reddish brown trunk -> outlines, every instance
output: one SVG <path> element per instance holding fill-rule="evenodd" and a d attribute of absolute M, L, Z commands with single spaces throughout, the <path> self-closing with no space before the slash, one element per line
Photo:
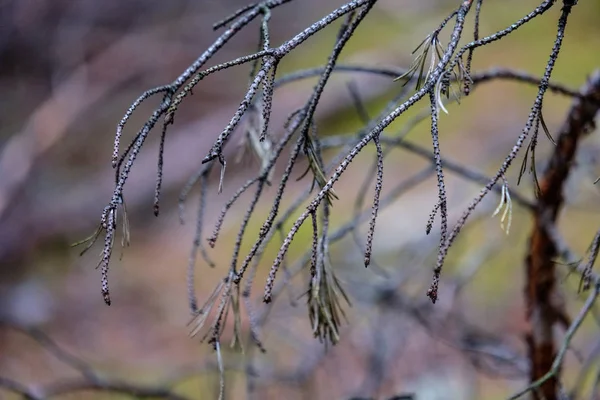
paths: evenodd
<path fill-rule="evenodd" d="M 600 71 L 597 71 L 582 89 L 585 99 L 576 99 L 571 107 L 566 120 L 560 129 L 555 150 L 540 183 L 540 193 L 534 213 L 534 226 L 526 259 L 526 284 L 525 288 L 526 306 L 526 316 L 529 322 L 529 331 L 525 334 L 531 365 L 530 378 L 531 382 L 538 380 L 550 370 L 556 354 L 555 341 L 552 329 L 557 322 L 568 325 L 568 319 L 561 305 L 555 300 L 561 297 L 557 294 L 554 258 L 557 254 L 555 246 L 548 234 L 546 225 L 555 223 L 563 202 L 563 187 L 573 163 L 579 140 L 591 130 L 595 116 L 600 105 Z M 533 395 L 534 399 L 557 400 L 557 379 L 553 378 L 546 381 Z"/>

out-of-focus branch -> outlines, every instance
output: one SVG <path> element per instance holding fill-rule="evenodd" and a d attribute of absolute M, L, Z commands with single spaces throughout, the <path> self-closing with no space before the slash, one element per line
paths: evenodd
<path fill-rule="evenodd" d="M 190 400 L 189 397 L 179 395 L 167 388 L 138 385 L 121 381 L 115 380 L 100 379 L 92 380 L 88 378 L 77 378 L 69 380 L 60 381 L 49 384 L 41 388 L 36 388 L 28 392 L 28 396 L 32 396 L 31 399 L 45 399 L 58 396 L 71 394 L 83 391 L 110 392 L 122 394 L 134 398 L 160 398 L 170 400 Z"/>
<path fill-rule="evenodd" d="M 98 378 L 94 371 L 90 367 L 89 365 L 82 360 L 66 351 L 47 335 L 40 330 L 32 327 L 28 327 L 13 321 L 4 320 L 0 320 L 0 328 L 15 330 L 29 337 L 37 342 L 45 350 L 62 362 L 76 370 L 84 376 L 93 380 Z"/>
<path fill-rule="evenodd" d="M 26 400 L 43 400 L 58 396 L 69 395 L 84 391 L 107 392 L 117 393 L 135 398 L 159 398 L 171 400 L 190 400 L 190 398 L 179 395 L 166 388 L 138 385 L 115 380 L 80 378 L 54 382 L 43 386 L 35 386 L 29 387 L 7 378 L 0 377 L 0 389 L 2 389 L 22 395 Z"/>
<path fill-rule="evenodd" d="M 386 135 L 380 137 L 380 141 L 384 144 L 404 149 L 411 153 L 419 156 L 433 162 L 433 153 L 424 147 L 406 140 L 402 137 L 390 136 Z M 467 180 L 477 183 L 487 183 L 490 178 L 474 169 L 448 158 L 443 158 L 444 168 Z M 321 141 L 324 148 L 333 147 L 338 147 L 353 140 L 347 135 L 340 135 L 326 138 Z M 511 197 L 522 206 L 528 209 L 533 209 L 534 205 L 529 199 L 517 192 L 512 192 Z M 502 189 L 500 186 L 496 186 L 493 190 L 500 194 Z"/>
<path fill-rule="evenodd" d="M 172 400 L 188 400 L 188 398 L 177 394 L 170 389 L 171 383 L 152 386 L 135 384 L 121 380 L 102 377 L 86 362 L 68 352 L 46 334 L 35 328 L 27 327 L 9 320 L 0 320 L 0 328 L 13 330 L 31 338 L 35 341 L 46 351 L 65 364 L 71 367 L 80 373 L 82 377 L 55 381 L 42 385 L 26 385 L 9 378 L 0 376 L 0 390 L 4 390 L 19 394 L 29 400 L 42 400 L 58 396 L 71 394 L 83 391 L 97 391 L 118 393 L 136 398 L 160 398 Z M 171 382 L 176 382 L 181 377 L 175 376 Z"/>
<path fill-rule="evenodd" d="M 471 84 L 485 83 L 496 80 L 506 80 L 513 81 L 535 85 L 539 85 L 541 78 L 530 73 L 509 68 L 494 67 L 486 70 L 475 72 L 471 75 Z M 362 65 L 337 65 L 334 72 L 356 73 L 371 74 L 392 78 L 405 74 L 407 70 L 396 67 L 374 67 Z M 278 87 L 292 82 L 317 76 L 323 71 L 323 67 L 295 71 L 275 81 L 275 86 Z M 566 86 L 551 81 L 548 86 L 549 90 L 555 93 L 571 97 L 583 97 L 579 92 Z"/>

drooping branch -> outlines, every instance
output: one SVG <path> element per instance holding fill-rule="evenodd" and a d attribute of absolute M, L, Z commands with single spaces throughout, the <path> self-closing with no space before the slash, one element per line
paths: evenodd
<path fill-rule="evenodd" d="M 230 311 L 239 321 L 239 295 L 243 298 L 248 313 L 252 314 L 249 298 L 255 274 L 267 246 L 277 234 L 282 235 L 279 251 L 271 267 L 263 298 L 266 303 L 271 302 L 276 275 L 281 267 L 286 274 L 284 285 L 290 280 L 286 262 L 287 252 L 297 232 L 309 216 L 313 221 L 313 257 L 303 261 L 314 273 L 310 285 L 321 288 L 320 295 L 336 287 L 337 283 L 327 257 L 329 244 L 335 241 L 337 231 L 328 234 L 329 216 L 335 195 L 333 187 L 359 153 L 373 141 L 376 149 L 377 159 L 371 176 L 377 181 L 365 249 L 365 265 L 370 264 L 376 218 L 388 198 L 382 190 L 384 158 L 392 148 L 400 148 L 428 159 L 435 169 L 438 185 L 438 198 L 430 223 L 439 211 L 441 218 L 440 247 L 429 297 L 436 302 L 441 269 L 450 247 L 474 209 L 489 192 L 494 190 L 503 195 L 501 203 L 509 198 L 529 209 L 533 208 L 531 201 L 515 192 L 509 194 L 505 174 L 532 130 L 534 139 L 540 126 L 545 127 L 541 113 L 544 95 L 548 90 L 586 102 L 582 94 L 550 81 L 551 73 L 560 49 L 569 9 L 563 9 L 556 40 L 543 77 L 539 78 L 520 72 L 503 69 L 471 72 L 474 50 L 503 38 L 546 12 L 555 2 L 546 0 L 524 17 L 507 28 L 481 39 L 475 27 L 474 41 L 460 48 L 459 44 L 466 18 L 473 4 L 477 4 L 475 15 L 477 27 L 481 14 L 481 1 L 464 1 L 442 21 L 423 43 L 412 68 L 404 69 L 341 65 L 337 59 L 376 1 L 372 0 L 355 0 L 341 6 L 279 46 L 273 46 L 269 28 L 271 9 L 288 1 L 264 1 L 237 11 L 216 26 L 231 25 L 196 62 L 171 84 L 146 92 L 132 105 L 119 125 L 115 141 L 115 154 L 119 154 L 120 135 L 126 122 L 142 101 L 156 94 L 163 94 L 163 100 L 122 155 L 116 158 L 117 179 L 112 200 L 103 212 L 100 230 L 106 233 L 101 265 L 104 300 L 110 305 L 108 289 L 108 267 L 116 234 L 117 208 L 124 203 L 122 193 L 125 182 L 139 152 L 151 129 L 162 119 L 163 125 L 159 155 L 155 202 L 157 210 L 161 184 L 165 129 L 172 124 L 180 104 L 209 75 L 235 67 L 250 66 L 251 74 L 247 90 L 230 120 L 215 140 L 211 149 L 203 160 L 204 165 L 185 187 L 181 203 L 195 184 L 202 186 L 196 231 L 188 266 L 189 303 L 195 317 L 193 332 L 199 333 L 214 307 L 216 317 L 204 336 L 217 348 Z M 458 86 L 463 94 L 482 84 L 496 79 L 507 79 L 538 85 L 538 92 L 528 120 L 515 146 L 496 175 L 491 179 L 443 156 L 439 146 L 439 110 L 447 111 L 446 106 L 458 97 L 453 90 Z M 208 240 L 210 247 L 215 246 L 228 212 L 247 191 L 253 192 L 239 225 L 227 273 L 203 307 L 198 309 L 194 289 L 194 269 L 198 249 L 208 265 L 214 265 L 202 243 L 204 205 L 210 170 L 217 162 L 221 164 L 220 188 L 225 176 L 225 148 L 243 127 L 243 138 L 261 162 L 260 171 L 252 177 L 225 202 L 212 235 Z M 357 106 L 365 127 L 346 137 L 321 137 L 314 117 L 331 76 L 340 72 L 369 73 L 388 78 L 399 76 L 404 84 L 399 94 L 377 117 L 371 118 L 362 105 Z M 277 77 L 277 63 L 309 38 L 340 18 L 344 20 L 325 66 Z M 290 114 L 281 136 L 275 137 L 272 117 L 274 92 L 286 83 L 309 77 L 319 77 L 318 81 L 304 105 Z M 407 124 L 408 130 L 425 118 L 431 119 L 432 151 L 415 145 L 401 137 L 384 136 L 383 131 L 425 96 L 429 98 L 430 108 Z M 445 170 L 466 178 L 486 185 L 452 229 L 448 230 Z M 237 34 L 253 20 L 260 17 L 260 41 L 256 52 L 203 70 L 204 65 L 232 37 Z M 309 308 L 317 337 L 338 340 L 337 321 L 332 322 L 338 306 L 328 299 L 313 296 Z M 250 220 L 264 197 L 265 189 L 273 183 L 276 189 L 269 212 L 245 257 L 239 257 Z M 294 167 L 306 160 L 312 177 L 309 187 L 285 210 L 282 201 Z M 359 206 L 350 224 L 342 232 L 356 234 L 365 217 Z M 285 157 L 287 147 L 292 147 L 279 182 L 273 180 L 275 165 Z M 321 150 L 335 147 L 339 151 L 326 167 Z M 449 42 L 444 47 L 439 38 L 440 32 L 453 24 Z M 250 329 L 254 341 L 261 347 L 255 318 L 250 317 Z M 291 214 L 302 209 L 298 219 L 290 221 Z M 428 168 L 421 175 L 430 176 L 432 169 Z M 418 86 L 416 92 L 409 95 L 414 83 Z M 468 60 L 465 67 L 462 58 L 466 52 Z M 240 290 L 242 279 L 246 279 L 244 290 Z M 341 286 L 330 293 L 343 291 Z M 310 198 L 314 187 L 318 191 Z"/>
<path fill-rule="evenodd" d="M 537 120 L 541 117 L 543 99 L 548 89 L 549 81 L 561 48 L 566 26 L 567 19 L 573 5 L 565 4 L 558 25 L 556 39 L 548 60 L 544 73 L 539 85 L 537 94 L 525 125 L 515 144 L 496 174 L 472 201 L 451 230 L 444 245 L 440 247 L 431 285 L 427 294 L 434 303 L 437 299 L 441 271 L 450 248 L 472 212 L 485 197 L 496 183 L 504 176 L 519 152 Z M 545 12 L 555 2 L 551 1 L 545 1 L 531 13 L 514 25 L 494 35 L 489 36 L 462 48 L 459 56 L 469 49 L 481 44 L 492 42 L 512 32 L 518 27 L 523 25 L 525 20 L 529 20 Z M 455 61 L 453 67 L 459 62 Z"/>
<path fill-rule="evenodd" d="M 464 19 L 470 8 L 472 2 L 463 2 L 456 15 L 456 23 L 447 49 L 443 56 L 439 62 L 439 66 L 432 72 L 424 86 L 382 120 L 354 146 L 319 192 L 314 198 L 303 213 L 296 221 L 288 233 L 272 266 L 265 289 L 264 301 L 267 303 L 271 301 L 271 292 L 276 273 L 295 235 L 298 231 L 300 227 L 309 216 L 319 205 L 356 156 L 372 139 L 380 134 L 385 128 L 427 94 L 436 84 L 444 72 L 444 68 L 449 62 L 455 50 L 458 45 L 464 24 Z"/>

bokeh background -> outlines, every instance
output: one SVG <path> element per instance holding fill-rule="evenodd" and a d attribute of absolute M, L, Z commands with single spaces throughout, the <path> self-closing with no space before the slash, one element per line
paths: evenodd
<path fill-rule="evenodd" d="M 161 216 L 156 219 L 151 212 L 159 141 L 155 133 L 142 150 L 125 190 L 130 216 L 133 242 L 120 261 L 115 256 L 111 274 L 113 305 L 106 308 L 100 294 L 100 274 L 95 268 L 99 246 L 81 258 L 70 245 L 93 232 L 111 195 L 114 176 L 110 163 L 115 126 L 131 102 L 144 90 L 174 80 L 217 36 L 210 25 L 246 3 L 242 0 L 215 1 L 7 0 L 0 2 L 0 306 L 0 317 L 40 328 L 69 351 L 83 358 L 104 375 L 155 385 L 180 375 L 174 389 L 195 399 L 216 398 L 218 387 L 215 354 L 209 346 L 189 337 L 185 272 L 193 235 L 197 192 L 187 201 L 186 224 L 178 223 L 177 195 L 236 108 L 248 82 L 248 67 L 234 68 L 206 79 L 184 103 L 167 137 Z M 327 348 L 312 338 L 302 294 L 307 274 L 295 278 L 289 295 L 279 298 L 261 331 L 267 351 L 263 356 L 248 346 L 245 354 L 225 351 L 227 398 L 246 398 L 249 379 L 256 399 L 346 399 L 356 395 L 383 399 L 398 393 L 416 393 L 418 399 L 501 399 L 524 385 L 527 365 L 522 338 L 525 327 L 522 293 L 525 246 L 531 226 L 528 214 L 515 205 L 510 235 L 503 234 L 498 217 L 491 218 L 499 197 L 491 194 L 450 252 L 439 303 L 432 307 L 425 298 L 438 238 L 425 236 L 425 223 L 437 197 L 434 177 L 424 181 L 379 215 L 374 253 L 375 267 L 365 271 L 360 252 L 351 238 L 332 246 L 333 264 L 352 300 L 340 345 Z M 507 81 L 484 84 L 441 119 L 441 143 L 444 156 L 488 174 L 496 170 L 520 133 L 537 89 Z M 451 0 L 380 0 L 341 56 L 344 63 L 408 67 L 413 49 L 458 2 Z M 567 194 L 567 206 L 559 226 L 575 250 L 583 255 L 600 222 L 596 161 L 600 143 L 594 133 L 583 143 Z M 347 83 L 352 81 L 373 114 L 401 89 L 401 84 L 376 76 L 343 74 L 333 78 L 317 113 L 321 135 L 355 132 L 362 124 L 353 106 Z M 558 6 L 502 41 L 475 52 L 474 70 L 501 65 L 541 75 L 553 43 L 559 10 Z M 580 1 L 573 11 L 553 80 L 577 89 L 600 63 L 600 2 Z M 41 384 L 77 374 L 17 331 L 0 329 L 0 375 L 28 384 Z M 343 2 L 341 0 L 299 0 L 272 12 L 272 43 L 280 43 Z M 197 291 L 205 299 L 224 274 L 244 203 L 244 199 L 229 213 L 219 244 L 210 254 L 218 265 L 214 270 L 198 260 Z M 338 22 L 296 49 L 278 69 L 279 74 L 324 64 L 335 39 Z M 362 152 L 335 189 L 341 199 L 334 204 L 333 221 L 341 225 L 350 215 L 358 186 L 374 159 L 373 148 Z M 482 35 L 504 28 L 536 7 L 537 0 L 484 2 L 481 24 Z M 567 383 L 591 382 L 598 366 L 581 376 L 581 357 L 597 347 L 598 325 L 590 319 L 569 355 L 564 375 Z M 223 194 L 217 195 L 217 182 L 212 182 L 207 205 L 208 231 L 223 203 L 259 164 L 229 164 Z M 384 185 L 390 188 L 426 166 L 427 161 L 397 149 L 386 158 Z M 315 80 L 283 87 L 275 96 L 274 123 L 279 126 L 289 111 L 304 102 Z M 450 219 L 455 220 L 480 187 L 448 173 Z M 254 51 L 258 37 L 257 23 L 229 43 L 209 65 Z M 566 114 L 570 99 L 547 94 L 543 116 L 554 133 Z M 576 277 L 562 279 L 567 308 L 573 313 L 581 306 Z M 151 100 L 132 117 L 124 139 L 131 138 L 155 105 Z M 261 312 L 262 283 L 276 250 L 272 247 L 256 281 L 257 312 Z M 429 147 L 427 122 L 412 130 L 409 140 Z M 508 178 L 512 189 L 532 198 L 530 179 L 516 187 L 517 165 Z M 309 232 L 303 232 L 289 252 L 292 258 L 309 246 Z M 83 391 L 66 398 L 115 399 L 121 396 Z M 259 203 L 259 216 L 251 221 L 251 230 L 257 230 L 271 203 Z M 424 103 L 392 125 L 386 132 L 398 130 Z M 551 146 L 541 142 L 538 157 L 541 169 Z M 284 200 L 289 203 L 307 181 L 299 181 Z M 243 371 L 250 359 L 254 370 L 251 378 Z M 463 36 L 469 37 L 473 25 L 470 20 Z M 0 389 L 0 398 L 15 398 Z"/>

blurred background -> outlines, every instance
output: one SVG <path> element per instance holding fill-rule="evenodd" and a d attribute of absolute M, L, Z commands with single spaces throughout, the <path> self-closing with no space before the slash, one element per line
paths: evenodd
<path fill-rule="evenodd" d="M 84 256 L 69 246 L 93 232 L 112 193 L 115 173 L 110 164 L 115 127 L 133 100 L 146 89 L 171 82 L 219 35 L 210 26 L 245 4 L 245 0 L 212 1 L 8 0 L 0 2 L 0 310 L 1 318 L 41 329 L 67 351 L 82 358 L 102 375 L 142 384 L 173 383 L 175 391 L 190 398 L 217 398 L 219 378 L 212 347 L 190 338 L 185 272 L 195 226 L 196 192 L 188 199 L 185 225 L 179 224 L 177 202 L 179 193 L 235 110 L 247 87 L 249 69 L 243 65 L 205 79 L 185 101 L 167 135 L 161 215 L 155 219 L 152 210 L 159 133 L 154 131 L 138 158 L 125 190 L 130 216 L 132 245 L 111 263 L 112 307 L 105 307 L 100 294 L 100 273 L 95 269 L 100 243 Z M 438 195 L 435 177 L 430 176 L 384 210 L 377 223 L 373 268 L 365 270 L 360 250 L 351 236 L 332 246 L 332 262 L 351 300 L 339 345 L 327 348 L 312 337 L 302 294 L 307 281 L 306 271 L 293 279 L 289 294 L 279 297 L 260 332 L 268 353 L 260 354 L 248 345 L 244 354 L 225 350 L 226 398 L 295 399 L 346 399 L 356 396 L 384 399 L 402 393 L 415 393 L 418 399 L 501 399 L 525 385 L 528 365 L 522 338 L 525 328 L 522 293 L 524 252 L 531 227 L 529 214 L 515 204 L 510 234 L 506 236 L 493 212 L 500 199 L 490 194 L 450 252 L 438 304 L 432 306 L 424 295 L 429 283 L 439 235 L 425 236 L 425 224 Z M 537 88 L 504 81 L 482 85 L 440 119 L 442 155 L 491 176 L 511 149 L 524 124 Z M 458 3 L 452 0 L 380 0 L 342 54 L 342 63 L 408 68 L 412 61 L 411 52 Z M 600 143 L 593 134 L 581 146 L 559 226 L 578 254 L 584 253 L 600 223 L 597 156 Z M 332 79 L 317 112 L 322 136 L 354 132 L 362 126 L 347 87 L 353 83 L 373 115 L 402 89 L 400 83 L 372 75 L 339 74 Z M 510 67 L 541 76 L 554 41 L 559 5 L 504 40 L 474 52 L 474 71 L 494 66 Z M 574 8 L 552 80 L 577 89 L 600 63 L 600 2 L 582 1 Z M 75 376 L 77 372 L 52 357 L 26 335 L 0 327 L 0 376 L 28 384 L 42 384 Z M 273 44 L 281 43 L 344 2 L 340 0 L 298 0 L 273 11 L 270 34 Z M 197 292 L 204 300 L 224 275 L 246 199 L 231 210 L 216 248 L 209 253 L 218 265 L 213 269 L 197 260 Z M 364 150 L 337 185 L 333 214 L 334 228 L 344 223 L 353 209 L 357 190 L 374 159 L 374 149 Z M 304 43 L 281 64 L 278 74 L 325 64 L 337 33 L 338 22 Z M 598 350 L 597 322 L 589 320 L 577 338 L 564 370 L 565 382 L 587 386 L 598 372 L 598 364 L 583 369 L 580 356 Z M 481 36 L 506 27 L 539 5 L 535 0 L 483 2 Z M 223 194 L 217 195 L 218 178 L 209 184 L 207 232 L 225 201 L 260 165 L 229 163 Z M 429 161 L 396 149 L 386 159 L 384 187 L 391 188 L 426 167 Z M 273 126 L 279 127 L 290 111 L 306 101 L 315 79 L 284 86 L 275 95 Z M 450 218 L 454 222 L 481 186 L 447 172 Z M 234 39 L 207 66 L 253 52 L 259 39 L 257 21 Z M 567 113 L 570 99 L 549 94 L 544 101 L 544 118 L 554 134 Z M 129 122 L 122 144 L 131 139 L 159 101 L 155 99 L 140 107 Z M 571 313 L 581 306 L 577 277 L 564 277 L 564 298 Z M 255 282 L 256 312 L 263 313 L 262 283 L 277 249 L 270 249 Z M 518 164 L 507 177 L 512 190 L 532 199 L 530 178 L 517 187 Z M 431 148 L 427 121 L 410 132 L 410 141 Z M 123 396 L 85 390 L 64 398 L 117 399 Z M 310 245 L 310 233 L 300 234 L 290 252 L 290 261 Z M 427 103 L 422 103 L 385 131 L 394 134 Z M 257 231 L 271 204 L 265 200 L 249 227 Z M 537 157 L 541 170 L 551 146 L 543 139 Z M 284 200 L 288 205 L 307 182 L 295 182 Z M 472 16 L 463 33 L 466 41 L 472 36 Z M 365 241 L 366 225 L 359 230 L 360 244 Z M 1 399 L 15 398 L 0 389 Z"/>

